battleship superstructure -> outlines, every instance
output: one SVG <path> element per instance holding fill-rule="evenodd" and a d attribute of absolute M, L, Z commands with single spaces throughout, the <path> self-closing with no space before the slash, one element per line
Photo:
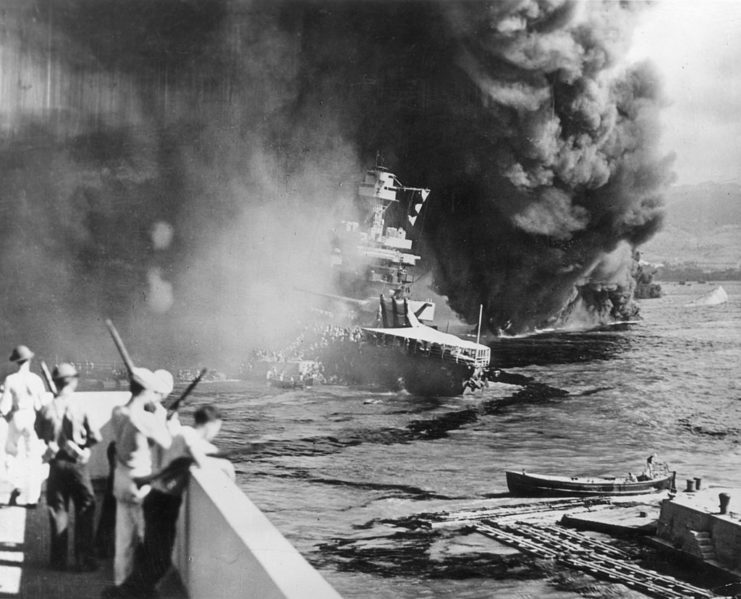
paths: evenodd
<path fill-rule="evenodd" d="M 410 237 L 430 189 L 403 186 L 392 172 L 378 166 L 367 171 L 358 191 L 361 215 L 361 221 L 343 221 L 332 242 L 332 266 L 337 276 L 337 287 L 346 299 L 359 305 L 376 305 L 376 310 L 363 325 L 358 359 L 354 361 L 367 378 L 382 380 L 399 380 L 409 392 L 421 395 L 459 395 L 468 387 L 474 388 L 480 385 L 490 361 L 490 350 L 487 346 L 438 331 L 432 324 L 435 312 L 435 303 L 411 298 L 416 266 L 421 257 L 414 252 L 414 242 Z M 374 297 L 378 298 L 378 304 L 370 300 Z"/>
<path fill-rule="evenodd" d="M 413 252 L 413 240 L 409 237 L 430 189 L 403 186 L 392 172 L 378 166 L 367 171 L 358 189 L 358 208 L 361 218 L 357 221 L 341 221 L 333 234 L 331 263 L 336 275 L 336 286 L 343 296 L 361 301 L 373 298 L 373 304 L 380 295 L 409 300 L 410 306 L 415 311 L 424 306 L 418 318 L 423 321 L 434 320 L 434 304 L 430 302 L 416 302 L 410 299 L 411 288 L 415 280 L 415 268 L 421 257 Z"/>
<path fill-rule="evenodd" d="M 458 396 L 467 388 L 475 389 L 484 384 L 490 360 L 490 350 L 487 346 L 438 331 L 434 325 L 435 305 L 432 301 L 413 298 L 417 266 L 422 257 L 414 252 L 415 226 L 430 189 L 404 186 L 387 168 L 377 166 L 368 170 L 358 188 L 357 201 L 358 219 L 339 221 L 332 234 L 330 260 L 336 294 L 302 290 L 330 300 L 329 310 L 321 310 L 324 320 L 328 315 L 332 321 L 319 326 L 309 325 L 293 344 L 281 351 L 256 351 L 246 376 L 265 378 L 273 385 L 283 388 L 303 387 L 306 381 L 322 380 L 396 388 L 402 386 L 414 395 Z"/>

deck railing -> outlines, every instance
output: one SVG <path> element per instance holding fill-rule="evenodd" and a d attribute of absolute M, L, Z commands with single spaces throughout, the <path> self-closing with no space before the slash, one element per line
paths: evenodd
<path fill-rule="evenodd" d="M 224 473 L 214 468 L 193 469 L 178 523 L 178 539 L 174 554 L 174 562 L 190 598 L 227 599 L 237 598 L 252 599 L 339 599 L 340 595 L 329 584 L 298 552 L 281 534 L 268 519 L 236 486 Z"/>
<path fill-rule="evenodd" d="M 476 367 L 487 367 L 490 363 L 490 348 L 472 349 L 444 344 L 425 342 L 399 336 L 376 332 L 366 331 L 366 338 L 375 345 L 397 346 L 410 355 L 414 355 L 426 358 L 438 359 L 455 363 L 464 363 Z"/>

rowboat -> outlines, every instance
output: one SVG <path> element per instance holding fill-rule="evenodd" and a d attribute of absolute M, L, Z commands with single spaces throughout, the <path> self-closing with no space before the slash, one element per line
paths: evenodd
<path fill-rule="evenodd" d="M 609 477 L 572 477 L 525 473 L 525 472 L 506 471 L 507 484 L 511 494 L 518 496 L 587 496 L 610 495 L 618 496 L 647 494 L 673 488 L 674 472 L 664 473 L 656 477 L 644 480 L 631 480 L 627 478 Z"/>

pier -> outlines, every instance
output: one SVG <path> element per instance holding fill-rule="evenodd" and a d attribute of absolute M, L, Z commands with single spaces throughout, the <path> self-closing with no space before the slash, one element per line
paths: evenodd
<path fill-rule="evenodd" d="M 604 537 L 599 537 L 584 531 L 594 531 L 615 536 L 632 536 L 642 538 L 656 533 L 657 523 L 669 500 L 656 494 L 626 498 L 611 497 L 546 499 L 501 498 L 486 506 L 469 509 L 420 515 L 419 519 L 432 528 L 460 528 L 473 531 L 531 556 L 550 561 L 559 566 L 583 572 L 596 578 L 623 585 L 651 597 L 662 599 L 676 599 L 687 598 L 704 599 L 718 596 L 713 591 L 693 585 L 640 565 L 631 554 Z"/>
<path fill-rule="evenodd" d="M 656 535 L 653 541 L 655 545 L 699 563 L 713 568 L 737 580 L 741 580 L 741 489 L 712 487 L 698 491 L 681 493 L 675 497 L 662 502 Z"/>
<path fill-rule="evenodd" d="M 501 524 L 495 521 L 485 520 L 473 526 L 476 531 L 499 542 L 516 547 L 520 551 L 544 559 L 549 559 L 560 565 L 585 572 L 595 577 L 619 583 L 650 596 L 662 599 L 672 599 L 693 598 L 698 599 L 711 598 L 716 596 L 713 592 L 685 583 L 669 576 L 662 575 L 633 563 L 630 555 L 606 543 L 594 540 L 582 532 L 572 531 L 556 526 L 544 526 L 519 522 L 513 525 Z"/>

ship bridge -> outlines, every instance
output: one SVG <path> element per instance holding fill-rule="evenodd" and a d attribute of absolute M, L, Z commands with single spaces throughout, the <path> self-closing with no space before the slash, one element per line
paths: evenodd
<path fill-rule="evenodd" d="M 370 198 L 391 202 L 398 202 L 397 192 L 404 188 L 395 175 L 383 167 L 376 167 L 367 171 L 363 180 L 358 189 L 358 193 L 361 197 Z"/>

